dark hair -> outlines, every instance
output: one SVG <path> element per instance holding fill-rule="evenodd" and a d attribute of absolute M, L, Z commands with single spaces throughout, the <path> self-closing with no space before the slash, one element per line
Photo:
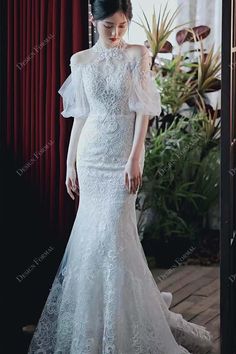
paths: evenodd
<path fill-rule="evenodd" d="M 128 20 L 130 22 L 133 16 L 132 9 L 132 5 L 130 0 L 90 0 L 91 7 L 91 11 L 95 20 L 102 20 L 113 15 L 115 13 L 119 11 L 122 11 Z"/>

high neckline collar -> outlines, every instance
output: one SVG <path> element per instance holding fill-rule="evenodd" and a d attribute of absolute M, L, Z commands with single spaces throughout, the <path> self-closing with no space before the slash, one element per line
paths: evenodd
<path fill-rule="evenodd" d="M 127 44 L 122 38 L 121 39 L 118 43 L 113 45 L 109 47 L 106 47 L 104 43 L 103 43 L 101 39 L 98 39 L 98 40 L 93 47 L 93 50 L 97 52 L 105 52 L 116 51 L 120 49 L 123 49 Z"/>

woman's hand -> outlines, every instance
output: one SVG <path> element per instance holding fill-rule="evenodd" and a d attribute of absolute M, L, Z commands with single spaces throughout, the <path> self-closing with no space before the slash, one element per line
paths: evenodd
<path fill-rule="evenodd" d="M 66 178 L 66 182 L 65 182 L 67 190 L 68 193 L 73 200 L 75 199 L 73 193 L 77 194 L 79 197 L 79 185 L 76 170 L 75 166 L 69 166 L 68 168 L 67 166 Z"/>
<path fill-rule="evenodd" d="M 125 166 L 125 184 L 129 192 L 129 193 L 133 193 L 135 194 L 139 186 L 142 185 L 142 175 L 139 163 L 139 160 L 130 158 L 127 162 Z"/>

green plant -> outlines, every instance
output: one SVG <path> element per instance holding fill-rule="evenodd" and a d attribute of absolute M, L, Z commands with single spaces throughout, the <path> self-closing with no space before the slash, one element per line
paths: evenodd
<path fill-rule="evenodd" d="M 210 206 L 214 205 L 217 199 L 218 193 L 219 164 L 217 147 L 210 150 L 208 154 L 202 159 L 202 152 L 207 142 L 207 138 L 202 128 L 202 124 L 207 118 L 205 115 L 199 114 L 185 119 L 175 119 L 169 128 L 158 134 L 154 128 L 146 153 L 145 164 L 145 174 L 143 180 L 143 186 L 142 190 L 145 195 L 142 212 L 151 208 L 156 216 L 152 223 L 152 232 L 149 237 L 155 238 L 164 237 L 167 239 L 174 236 L 188 236 L 194 240 L 201 227 Z M 205 190 L 210 187 L 211 195 L 209 197 Z M 212 184 L 212 176 L 214 172 L 214 184 Z M 206 165 L 210 168 L 205 169 Z"/>
<path fill-rule="evenodd" d="M 205 110 L 206 111 L 212 107 L 207 106 L 207 99 L 206 94 L 220 89 L 221 83 L 219 79 L 220 66 L 220 55 L 219 50 L 213 55 L 213 46 L 210 50 L 209 53 L 205 54 L 201 42 L 201 49 L 198 58 L 198 62 L 188 62 L 188 53 L 176 55 L 172 60 L 162 60 L 162 64 L 158 69 L 156 75 L 156 82 L 161 91 L 162 113 L 163 117 L 170 114 L 174 116 L 179 113 L 180 110 L 184 104 L 188 104 L 188 110 L 186 107 L 184 111 L 191 111 L 195 113 L 200 110 Z M 217 113 L 217 118 L 219 115 L 217 111 Z"/>
<path fill-rule="evenodd" d="M 150 25 L 146 15 L 142 9 L 142 11 L 146 24 L 141 19 L 141 23 L 137 22 L 133 20 L 133 22 L 142 27 L 144 30 L 151 48 L 153 55 L 152 62 L 152 66 L 153 66 L 156 56 L 167 43 L 167 40 L 172 32 L 177 28 L 183 26 L 183 24 L 178 26 L 172 27 L 175 20 L 180 11 L 181 7 L 180 5 L 171 15 L 171 11 L 167 11 L 167 4 L 166 4 L 163 11 L 160 6 L 159 14 L 157 19 L 154 4 L 153 6 L 152 25 Z"/>
<path fill-rule="evenodd" d="M 190 28 L 186 30 L 190 33 L 192 41 L 195 41 L 195 43 L 200 43 L 200 47 L 196 50 L 199 52 L 198 59 L 198 63 L 192 63 L 192 68 L 196 67 L 197 81 L 198 85 L 197 90 L 200 95 L 204 95 L 205 93 L 219 90 L 221 87 L 221 82 L 219 77 L 221 69 L 221 60 L 220 47 L 215 53 L 213 44 L 210 49 L 206 54 L 203 46 L 203 42 L 199 34 L 195 33 L 193 29 Z M 208 32 L 204 38 L 210 33 Z"/>
<path fill-rule="evenodd" d="M 172 51 L 172 45 L 168 41 L 168 37 L 176 28 L 181 26 L 173 27 L 174 21 L 179 12 L 179 8 L 171 15 L 164 7 L 164 12 L 160 11 L 157 20 L 154 8 L 151 27 L 144 13 L 146 24 L 141 24 L 146 34 L 153 55 L 151 68 L 155 73 L 156 82 L 161 94 L 162 111 L 160 117 L 156 117 L 156 126 L 151 126 L 147 140 L 147 145 L 143 178 L 143 186 L 140 191 L 145 197 L 139 209 L 141 211 L 138 224 L 139 229 L 143 229 L 142 225 L 146 211 L 151 211 L 153 216 L 147 228 L 149 232 L 145 237 L 169 240 L 174 237 L 188 236 L 192 241 L 196 241 L 206 225 L 209 210 L 218 203 L 219 195 L 219 171 L 220 109 L 210 106 L 207 94 L 221 89 L 220 73 L 220 51 L 214 52 L 214 45 L 207 53 L 204 49 L 202 40 L 210 34 L 210 28 L 206 26 L 200 26 L 182 29 L 177 32 L 176 39 L 179 46 L 179 54 L 173 55 L 171 61 L 157 56 L 163 49 Z M 192 49 L 182 54 L 181 44 L 188 41 L 195 43 L 196 49 Z M 194 52 L 194 58 L 191 57 Z"/>
<path fill-rule="evenodd" d="M 189 66 L 189 64 L 185 63 L 185 59 L 182 55 L 178 55 L 171 61 L 163 61 L 163 64 L 158 71 L 156 77 L 156 81 L 157 85 L 161 88 L 161 100 L 162 104 L 163 114 L 167 114 L 176 115 L 184 103 L 196 95 L 197 85 L 196 79 L 194 81 L 195 72 L 188 72 L 183 69 Z"/>

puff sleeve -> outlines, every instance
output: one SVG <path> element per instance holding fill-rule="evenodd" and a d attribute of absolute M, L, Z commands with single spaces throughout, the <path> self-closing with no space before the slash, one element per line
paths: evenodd
<path fill-rule="evenodd" d="M 84 88 L 82 77 L 82 66 L 79 64 L 73 66 L 70 62 L 71 69 L 71 73 L 64 82 L 58 91 L 58 93 L 62 96 L 63 102 L 63 106 L 64 110 L 60 114 L 65 118 L 72 117 L 77 118 L 86 119 L 89 113 L 89 105 Z"/>
<path fill-rule="evenodd" d="M 159 116 L 161 112 L 161 106 L 160 93 L 155 82 L 154 74 L 150 68 L 151 64 L 151 60 L 149 52 L 147 48 L 143 46 L 143 53 L 139 59 L 135 58 L 134 62 L 132 66 L 131 93 L 129 99 L 129 110 L 145 115 L 149 115 L 149 119 L 151 119 L 155 116 Z"/>

